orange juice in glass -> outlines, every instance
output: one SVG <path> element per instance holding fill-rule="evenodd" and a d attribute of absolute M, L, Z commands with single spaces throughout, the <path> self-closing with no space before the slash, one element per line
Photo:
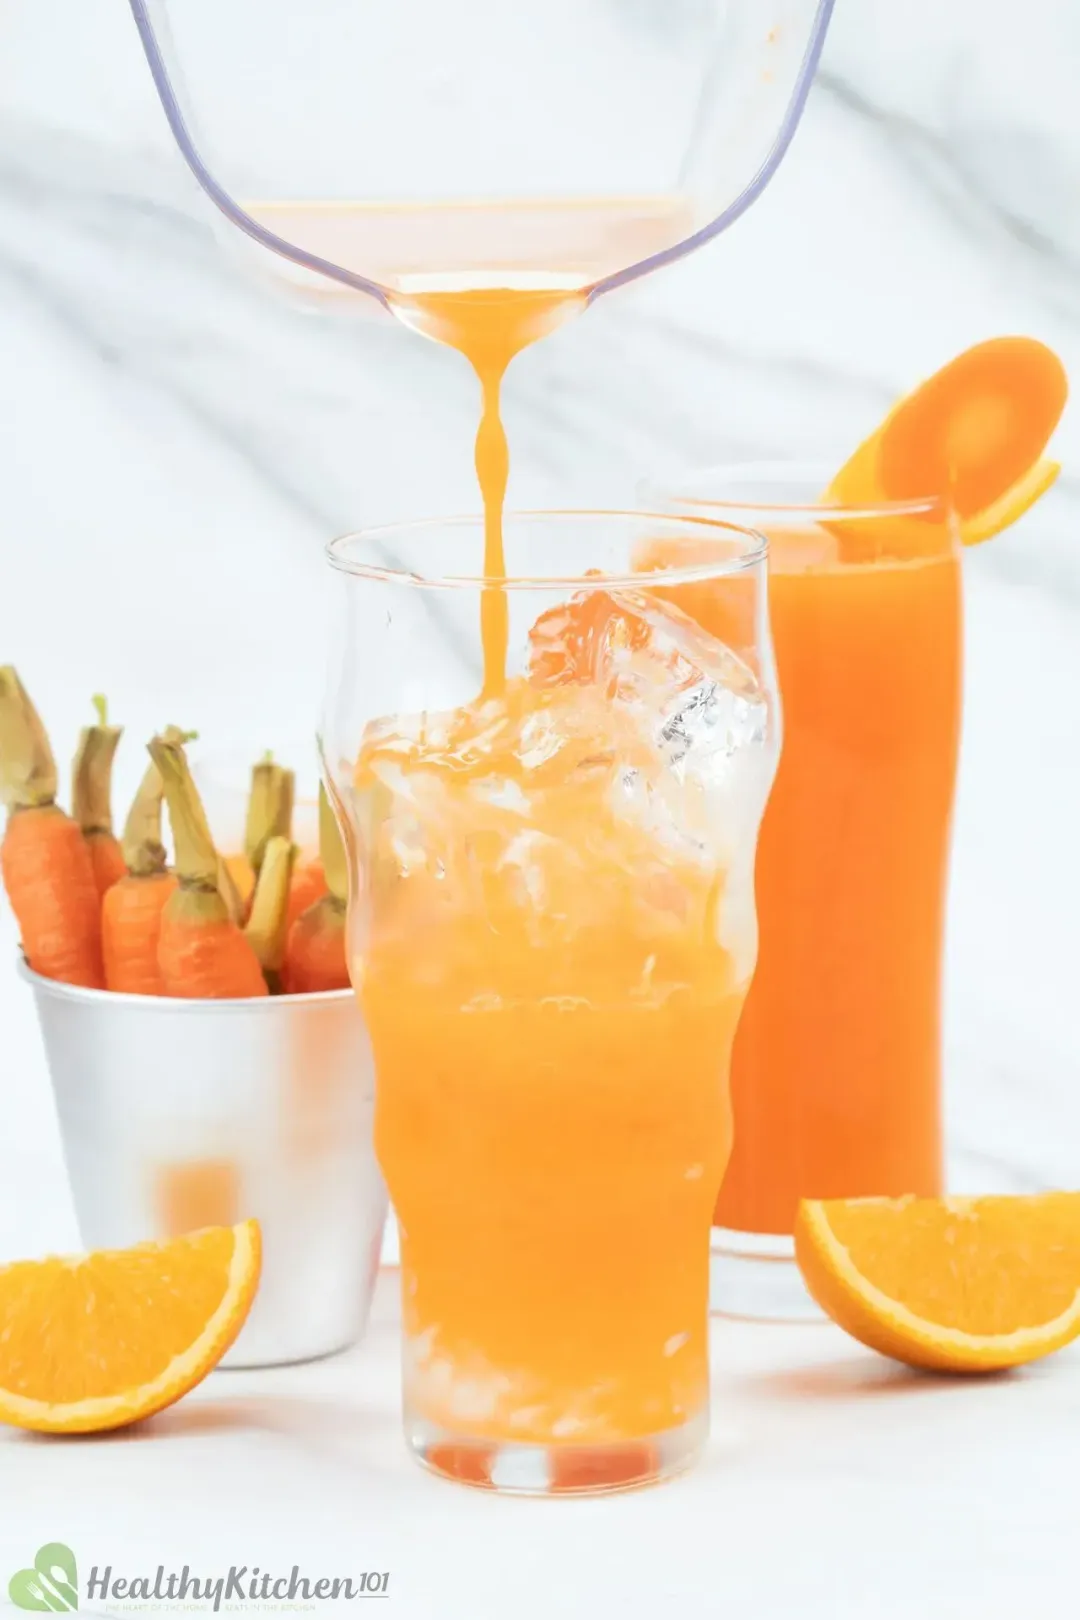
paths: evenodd
<path fill-rule="evenodd" d="M 474 1484 L 527 1493 L 602 1491 L 650 1482 L 686 1468 L 701 1448 L 708 1426 L 707 1320 L 710 1223 L 731 1141 L 727 1062 L 757 949 L 751 877 L 758 826 L 776 764 L 777 734 L 760 536 L 716 525 L 710 561 L 643 582 L 632 573 L 637 548 L 700 526 L 632 514 L 513 515 L 505 521 L 506 577 L 478 578 L 483 520 L 427 524 L 345 538 L 329 551 L 342 582 L 344 617 L 323 732 L 324 763 L 353 861 L 350 937 L 353 978 L 373 1041 L 377 1079 L 376 1144 L 401 1228 L 406 1442 L 425 1466 Z M 720 578 L 738 581 L 747 601 L 753 644 L 736 654 L 658 589 Z M 500 691 L 483 696 L 478 630 L 483 591 L 503 593 L 508 650 Z"/>
<path fill-rule="evenodd" d="M 942 1191 L 941 988 L 949 843 L 961 715 L 962 613 L 960 550 L 953 522 L 931 500 L 852 507 L 821 504 L 828 469 L 761 468 L 721 470 L 689 479 L 657 501 L 683 512 L 753 524 L 769 537 L 769 606 L 784 718 L 784 749 L 761 831 L 755 880 L 760 933 L 757 969 L 735 1040 L 732 1068 L 734 1147 L 715 1211 L 713 1300 L 716 1307 L 751 1315 L 802 1314 L 808 1305 L 793 1265 L 790 1240 L 798 1199 L 936 1193 Z M 706 627 L 738 646 L 745 607 L 727 581 L 682 587 L 675 598 Z M 708 557 L 707 535 L 682 552 L 683 561 Z M 652 558 L 670 567 L 677 555 L 662 547 Z"/>

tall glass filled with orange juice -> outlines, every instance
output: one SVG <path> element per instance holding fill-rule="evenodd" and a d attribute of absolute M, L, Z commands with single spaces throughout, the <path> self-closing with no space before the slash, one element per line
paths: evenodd
<path fill-rule="evenodd" d="M 799 1198 L 940 1193 L 942 1184 L 941 987 L 949 842 L 961 716 L 961 575 L 957 531 L 940 504 L 918 500 L 857 507 L 821 503 L 828 469 L 764 468 L 715 472 L 685 481 L 669 499 L 683 512 L 755 524 L 770 540 L 769 603 L 784 718 L 784 751 L 761 831 L 756 880 L 760 941 L 757 969 L 735 1041 L 732 1072 L 735 1143 L 715 1211 L 713 1299 L 718 1308 L 751 1314 L 799 1314 L 804 1296 L 791 1260 L 790 1237 Z M 745 606 L 727 581 L 682 587 L 675 598 L 707 628 L 738 646 Z M 706 531 L 682 556 L 703 561 L 711 548 Z M 676 556 L 664 547 L 650 559 L 671 566 Z"/>
<path fill-rule="evenodd" d="M 330 547 L 344 610 L 324 728 L 324 765 L 352 858 L 350 941 L 352 977 L 372 1036 L 377 1078 L 376 1146 L 401 1226 L 405 1437 L 428 1468 L 481 1486 L 535 1493 L 611 1490 L 660 1479 L 689 1465 L 708 1426 L 707 1322 L 710 1224 L 730 1146 L 729 1054 L 757 952 L 752 871 L 759 822 L 774 772 L 778 741 L 760 536 L 715 525 L 710 559 L 641 580 L 633 561 L 643 545 L 673 543 L 701 525 L 620 513 L 509 515 L 504 526 L 505 573 L 484 576 L 482 518 L 351 536 Z M 673 602 L 673 589 L 727 579 L 746 608 L 737 651 Z M 504 611 L 480 611 L 493 593 Z"/>

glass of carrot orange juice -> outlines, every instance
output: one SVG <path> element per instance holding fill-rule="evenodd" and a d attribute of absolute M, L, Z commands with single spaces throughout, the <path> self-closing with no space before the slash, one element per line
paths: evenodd
<path fill-rule="evenodd" d="M 352 860 L 349 936 L 352 976 L 372 1037 L 377 1077 L 376 1145 L 400 1225 L 406 1443 L 427 1468 L 478 1485 L 520 1493 L 599 1492 L 657 1481 L 690 1465 L 706 1439 L 709 1403 L 707 1332 L 710 1222 L 730 1146 L 728 1055 L 757 950 L 751 874 L 759 822 L 775 769 L 778 735 L 761 538 L 739 526 L 713 523 L 708 561 L 635 574 L 641 547 L 674 543 L 701 523 L 620 513 L 546 513 L 506 517 L 496 572 L 483 573 L 484 520 L 463 519 L 353 535 L 331 544 L 343 615 L 322 733 L 325 771 Z M 746 609 L 734 644 L 721 640 L 672 600 L 678 587 L 728 579 Z"/>
<path fill-rule="evenodd" d="M 732 1067 L 734 1146 L 715 1211 L 712 1297 L 715 1308 L 757 1316 L 813 1314 L 792 1261 L 791 1235 L 798 1199 L 940 1193 L 942 1187 L 941 984 L 949 842 L 960 728 L 962 643 L 960 547 L 951 515 L 932 499 L 852 507 L 821 501 L 831 469 L 765 466 L 714 470 L 651 492 L 663 508 L 751 525 L 769 536 L 769 609 L 784 716 L 784 751 L 761 829 L 755 882 L 760 934 L 756 973 L 735 1040 Z M 703 625 L 721 638 L 737 637 L 744 606 L 727 581 L 681 586 L 675 598 Z M 687 545 L 654 547 L 647 561 L 665 566 L 708 558 L 708 532 Z"/>

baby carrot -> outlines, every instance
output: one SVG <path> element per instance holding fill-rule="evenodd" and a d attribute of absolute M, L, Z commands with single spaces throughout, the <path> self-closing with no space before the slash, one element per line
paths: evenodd
<path fill-rule="evenodd" d="M 124 878 L 126 867 L 120 845 L 113 832 L 111 801 L 111 783 L 114 758 L 123 728 L 108 725 L 106 699 L 96 694 L 92 701 L 97 713 L 97 724 L 82 730 L 73 767 L 72 810 L 89 848 L 99 895 L 104 896 L 110 887 Z"/>
<path fill-rule="evenodd" d="M 265 847 L 245 934 L 260 961 L 269 991 L 279 993 L 281 986 L 280 977 L 284 960 L 287 935 L 287 911 L 295 850 L 288 837 L 274 837 L 269 840 Z"/>
<path fill-rule="evenodd" d="M 328 892 L 307 909 L 293 924 L 289 932 L 283 975 L 285 992 L 294 994 L 345 989 L 350 985 L 346 948 L 347 896 L 347 862 L 339 830 L 324 787 L 320 786 L 319 815 L 320 852 Z"/>
<path fill-rule="evenodd" d="M 166 853 L 161 840 L 162 782 L 157 766 L 150 762 L 124 825 L 122 847 L 127 869 L 125 876 L 108 890 L 102 902 L 102 935 L 106 989 L 116 992 L 160 996 L 166 993 L 158 958 L 162 911 L 176 885 L 176 876 L 167 870 Z M 184 743 L 195 735 L 170 728 L 163 734 L 166 740 Z"/>
<path fill-rule="evenodd" d="M 148 749 L 161 777 L 174 838 L 178 886 L 166 903 L 162 915 L 158 959 L 166 995 L 191 999 L 226 999 L 266 996 L 267 988 L 256 952 L 232 918 L 218 887 L 219 862 L 199 795 L 191 777 L 182 745 L 156 736 Z"/>
<path fill-rule="evenodd" d="M 253 872 L 258 876 L 268 842 L 275 837 L 291 838 L 295 788 L 294 773 L 276 764 L 269 752 L 252 769 L 245 833 L 245 854 Z"/>
<path fill-rule="evenodd" d="M 0 854 L 0 870 L 20 931 L 23 949 L 31 969 L 45 977 L 89 988 L 103 987 L 99 898 L 91 857 L 79 825 L 56 804 L 57 772 L 46 732 L 13 667 L 0 667 L 0 798 L 9 812 Z"/>
<path fill-rule="evenodd" d="M 234 920 L 244 926 L 250 914 L 257 880 L 267 844 L 272 837 L 290 837 L 293 810 L 294 774 L 276 765 L 269 750 L 262 760 L 252 768 L 243 852 L 220 858 L 219 887 Z"/>
<path fill-rule="evenodd" d="M 290 928 L 300 915 L 318 900 L 324 897 L 328 892 L 326 877 L 321 859 L 316 858 L 294 864 L 287 911 L 287 921 Z"/>

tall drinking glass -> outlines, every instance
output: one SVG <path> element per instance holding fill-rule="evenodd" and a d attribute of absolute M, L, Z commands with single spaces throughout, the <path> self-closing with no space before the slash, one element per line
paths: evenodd
<path fill-rule="evenodd" d="M 801 1315 L 813 1312 L 793 1264 L 791 1234 L 799 1198 L 940 1193 L 942 1185 L 940 1037 L 942 965 L 949 844 L 961 714 L 961 553 L 949 513 L 932 500 L 858 508 L 822 504 L 830 469 L 766 466 L 713 470 L 649 492 L 660 507 L 759 527 L 770 539 L 769 603 L 785 722 L 784 752 L 761 831 L 756 884 L 761 953 L 732 1056 L 734 1148 L 715 1212 L 713 1304 L 741 1315 Z M 715 635 L 738 635 L 739 605 L 720 582 L 681 589 L 680 603 Z M 666 565 L 708 560 L 709 542 L 657 550 Z"/>
<path fill-rule="evenodd" d="M 757 952 L 752 873 L 758 826 L 776 765 L 778 725 L 767 621 L 764 542 L 741 527 L 632 514 L 563 512 L 507 516 L 505 578 L 478 577 L 484 534 L 479 517 L 343 537 L 329 547 L 343 610 L 323 729 L 324 767 L 352 860 L 349 935 L 352 976 L 373 1040 L 377 1080 L 376 1145 L 401 1228 L 405 1439 L 423 1465 L 473 1484 L 532 1493 L 612 1490 L 659 1480 L 690 1465 L 708 1432 L 707 1324 L 710 1222 L 730 1146 L 728 1055 Z M 724 579 L 745 608 L 735 636 L 726 643 L 677 607 L 673 590 Z M 510 649 L 500 689 L 481 666 L 478 628 L 485 591 L 506 598 Z M 711 537 L 707 563 L 637 572 L 650 550 L 705 528 Z"/>

